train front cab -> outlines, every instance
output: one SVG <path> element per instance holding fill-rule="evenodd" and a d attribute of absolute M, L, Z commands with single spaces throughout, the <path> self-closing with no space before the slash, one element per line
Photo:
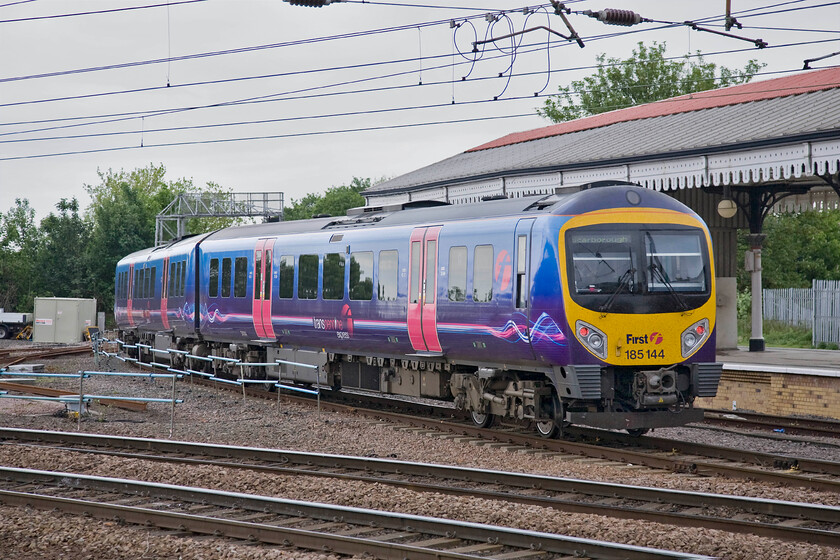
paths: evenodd
<path fill-rule="evenodd" d="M 564 419 L 572 423 L 637 432 L 656 427 L 675 426 L 702 419 L 702 410 L 691 407 L 694 397 L 715 395 L 722 365 L 715 362 L 715 287 L 710 235 L 704 224 L 688 210 L 681 212 L 670 208 L 636 208 L 590 212 L 567 220 L 559 232 L 560 262 L 564 304 L 572 341 L 571 366 L 556 369 L 558 394 L 568 402 Z"/>

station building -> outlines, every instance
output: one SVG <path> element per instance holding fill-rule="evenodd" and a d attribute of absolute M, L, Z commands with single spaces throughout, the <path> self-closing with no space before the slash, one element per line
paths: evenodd
<path fill-rule="evenodd" d="M 625 180 L 670 194 L 695 210 L 708 223 L 714 244 L 718 310 L 717 337 L 719 349 L 735 348 L 737 344 L 737 229 L 749 229 L 754 284 L 760 286 L 760 255 L 763 220 L 770 212 L 816 210 L 840 206 L 840 67 L 809 72 L 682 96 L 522 132 L 513 133 L 374 186 L 363 193 L 368 206 L 380 206 L 422 200 L 435 200 L 457 204 L 470 203 L 494 196 L 518 197 L 576 190 L 578 185 L 601 180 Z M 753 290 L 753 336 L 749 350 L 762 351 L 760 290 Z"/>

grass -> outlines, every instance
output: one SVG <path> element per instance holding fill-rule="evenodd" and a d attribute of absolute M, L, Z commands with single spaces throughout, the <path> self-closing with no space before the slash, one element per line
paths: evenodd
<path fill-rule="evenodd" d="M 763 335 L 766 346 L 794 348 L 812 348 L 812 332 L 809 328 L 788 325 L 781 322 L 768 320 L 763 322 Z M 738 345 L 748 345 L 751 334 L 750 316 L 739 317 L 738 324 Z M 818 348 L 838 349 L 837 344 L 827 344 L 821 343 Z"/>

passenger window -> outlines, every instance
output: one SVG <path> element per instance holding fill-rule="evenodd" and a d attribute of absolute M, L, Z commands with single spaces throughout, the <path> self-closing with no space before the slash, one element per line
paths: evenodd
<path fill-rule="evenodd" d="M 425 275 L 425 292 L 424 303 L 431 304 L 435 303 L 436 283 L 436 274 L 437 242 L 434 240 L 427 241 Z"/>
<path fill-rule="evenodd" d="M 349 285 L 350 300 L 371 300 L 373 295 L 373 252 L 358 252 L 351 254 Z"/>
<path fill-rule="evenodd" d="M 149 284 L 151 277 L 150 273 L 150 269 L 146 268 L 147 269 L 143 269 L 143 282 L 141 290 L 141 298 L 148 298 L 149 288 Z"/>
<path fill-rule="evenodd" d="M 516 308 L 525 308 L 528 304 L 528 293 L 529 289 L 527 275 L 527 236 L 523 235 L 517 237 L 517 264 L 516 287 Z"/>
<path fill-rule="evenodd" d="M 380 251 L 379 256 L 378 285 L 377 283 L 377 297 L 379 301 L 396 301 L 398 292 L 398 252 L 394 250 Z"/>
<path fill-rule="evenodd" d="M 294 277 L 294 256 L 285 255 L 280 257 L 279 270 L 279 298 L 289 299 L 293 297 Z"/>
<path fill-rule="evenodd" d="M 411 243 L 411 273 L 409 293 L 409 297 L 410 303 L 419 303 L 420 295 L 421 286 L 420 282 L 421 272 L 421 242 L 417 241 Z"/>
<path fill-rule="evenodd" d="M 457 301 L 461 302 L 465 301 L 466 295 L 467 273 L 467 248 L 463 246 L 450 247 L 449 256 L 449 274 L 448 297 L 450 301 Z"/>
<path fill-rule="evenodd" d="M 323 295 L 323 299 L 336 300 L 344 299 L 344 280 L 345 260 L 344 255 L 337 253 L 331 253 L 324 256 Z"/>
<path fill-rule="evenodd" d="M 180 281 L 179 288 L 179 296 L 184 298 L 185 294 L 186 274 L 187 261 L 185 260 L 180 262 L 180 266 L 181 272 L 179 277 Z"/>
<path fill-rule="evenodd" d="M 215 258 L 210 260 L 209 284 L 209 297 L 216 298 L 219 294 L 219 259 Z"/>
<path fill-rule="evenodd" d="M 262 251 L 255 251 L 254 286 L 254 293 L 253 295 L 254 299 L 260 299 L 260 292 L 262 277 Z"/>
<path fill-rule="evenodd" d="M 272 273 L 272 250 L 266 250 L 265 255 L 265 262 L 266 260 L 265 268 L 266 272 L 264 280 L 264 300 L 270 301 L 271 297 Z"/>
<path fill-rule="evenodd" d="M 166 283 L 166 290 L 162 297 L 169 297 L 170 295 L 173 297 L 177 296 L 177 290 L 176 271 L 178 268 L 177 263 L 173 262 L 170 262 L 167 282 Z"/>
<path fill-rule="evenodd" d="M 494 251 L 492 245 L 480 245 L 475 247 L 474 253 L 473 298 L 474 302 L 488 302 L 492 300 L 493 275 L 493 257 Z"/>
<path fill-rule="evenodd" d="M 224 258 L 222 262 L 222 291 L 221 295 L 226 298 L 231 296 L 231 292 L 232 268 L 232 258 Z"/>
<path fill-rule="evenodd" d="M 248 262 L 247 257 L 238 257 L 235 259 L 234 278 L 234 297 L 240 298 L 246 296 L 247 292 Z"/>
<path fill-rule="evenodd" d="M 300 255 L 299 260 L 298 299 L 316 299 L 318 288 L 318 255 Z"/>
<path fill-rule="evenodd" d="M 150 279 L 148 297 L 151 298 L 155 297 L 156 288 L 157 284 L 156 283 L 156 267 L 151 267 L 151 277 Z"/>

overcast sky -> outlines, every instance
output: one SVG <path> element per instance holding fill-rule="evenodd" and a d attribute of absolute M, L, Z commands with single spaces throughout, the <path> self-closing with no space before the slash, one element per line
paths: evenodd
<path fill-rule="evenodd" d="M 670 57 L 701 50 L 707 61 L 739 69 L 752 57 L 765 64 L 763 80 L 802 70 L 803 60 L 840 51 L 840 2 L 809 0 L 768 2 L 732 0 L 732 10 L 743 28 L 731 32 L 749 39 L 764 39 L 770 47 L 758 50 L 752 42 L 652 22 L 621 28 L 574 13 L 567 17 L 585 42 L 585 49 L 558 37 L 539 30 L 517 38 L 513 57 L 510 38 L 486 44 L 474 55 L 471 42 L 543 25 L 568 36 L 562 18 L 539 11 L 527 17 L 515 0 L 448 3 L 434 0 L 341 3 L 319 8 L 296 7 L 279 0 L 118 0 L 0 0 L 0 212 L 6 212 L 18 197 L 28 198 L 41 220 L 63 198 L 77 197 L 83 208 L 91 202 L 83 186 L 100 182 L 96 170 L 131 170 L 153 164 L 166 166 L 168 179 L 190 178 L 199 186 L 211 181 L 238 192 L 283 191 L 287 202 L 362 177 L 390 179 L 509 133 L 547 125 L 533 110 L 558 88 L 591 73 L 598 54 L 625 59 L 638 41 L 666 41 Z M 682 1 L 572 1 L 565 3 L 571 10 L 631 9 L 650 19 L 675 22 L 692 20 L 722 31 L 725 0 Z M 490 26 L 483 14 L 514 10 Z M 817 69 L 840 63 L 839 55 L 811 65 Z"/>

